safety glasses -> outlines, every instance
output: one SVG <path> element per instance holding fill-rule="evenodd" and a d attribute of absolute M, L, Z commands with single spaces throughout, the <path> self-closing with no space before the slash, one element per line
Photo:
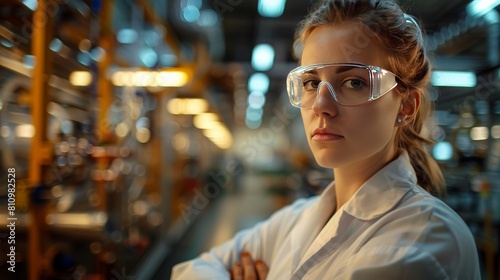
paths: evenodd
<path fill-rule="evenodd" d="M 312 108 L 321 89 L 324 85 L 328 89 L 333 98 L 340 104 L 344 106 L 354 106 L 363 104 L 377 99 L 389 92 L 397 86 L 396 75 L 379 67 L 353 63 L 333 63 L 329 64 L 315 64 L 296 68 L 289 73 L 287 79 L 287 90 L 291 104 L 296 107 L 306 109 Z"/>

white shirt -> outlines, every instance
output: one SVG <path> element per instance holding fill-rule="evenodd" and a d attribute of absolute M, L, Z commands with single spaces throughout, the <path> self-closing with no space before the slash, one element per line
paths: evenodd
<path fill-rule="evenodd" d="M 241 263 L 240 254 L 247 250 L 255 260 L 262 259 L 269 267 L 268 279 L 386 279 L 419 279 L 456 279 L 471 280 L 480 279 L 478 256 L 474 240 L 468 227 L 458 215 L 442 201 L 432 196 L 416 184 L 417 180 L 406 150 L 399 157 L 374 175 L 332 216 L 336 203 L 334 182 L 327 187 L 319 197 L 300 199 L 275 213 L 267 220 L 250 229 L 239 232 L 232 240 L 201 255 L 196 259 L 176 265 L 173 269 L 172 279 L 230 279 L 227 269 L 236 263 Z"/>

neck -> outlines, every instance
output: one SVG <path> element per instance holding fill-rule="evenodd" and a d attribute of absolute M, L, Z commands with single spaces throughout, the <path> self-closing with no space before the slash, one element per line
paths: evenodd
<path fill-rule="evenodd" d="M 386 151 L 381 151 L 367 158 L 350 165 L 337 168 L 334 168 L 334 172 L 337 210 L 345 204 L 359 189 L 366 181 L 386 165 L 395 159 L 398 155 L 395 149 L 393 148 Z"/>

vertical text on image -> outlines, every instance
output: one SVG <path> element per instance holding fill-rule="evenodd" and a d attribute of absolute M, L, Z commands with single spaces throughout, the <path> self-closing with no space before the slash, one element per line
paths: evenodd
<path fill-rule="evenodd" d="M 15 209 L 16 199 L 15 195 L 16 185 L 16 177 L 15 168 L 10 168 L 6 171 L 8 171 L 7 182 L 8 198 L 7 211 L 8 209 L 7 224 L 7 228 L 9 229 L 8 240 L 7 242 L 10 246 L 8 250 L 9 252 L 7 255 L 7 262 L 9 265 L 8 270 L 15 273 L 16 257 L 15 239 L 16 235 L 16 223 L 17 219 L 15 215 Z"/>

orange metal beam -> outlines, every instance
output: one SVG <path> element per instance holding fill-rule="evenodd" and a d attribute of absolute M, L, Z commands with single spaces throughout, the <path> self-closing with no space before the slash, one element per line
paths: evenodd
<path fill-rule="evenodd" d="M 166 33 L 165 40 L 167 45 L 171 47 L 173 52 L 179 60 L 179 61 L 184 62 L 185 60 L 182 54 L 181 49 L 180 41 L 175 34 L 175 32 L 168 22 L 164 20 L 157 17 L 154 12 L 147 0 L 135 0 L 136 3 L 143 8 L 145 20 L 152 24 L 164 26 Z"/>
<path fill-rule="evenodd" d="M 32 53 L 36 59 L 33 75 L 31 93 L 32 100 L 31 111 L 35 134 L 32 140 L 30 156 L 29 179 L 31 186 L 35 186 L 43 183 L 43 166 L 49 158 L 46 148 L 50 146 L 47 141 L 47 113 L 46 109 L 49 101 L 48 84 L 51 71 L 51 53 L 49 49 L 49 44 L 52 39 L 51 34 L 53 23 L 53 18 L 49 16 L 49 8 L 53 8 L 54 1 L 48 0 L 39 0 L 37 8 L 33 15 L 33 26 Z M 28 273 L 30 280 L 40 279 L 41 265 L 42 233 L 45 223 L 44 208 L 36 205 L 30 205 L 29 210 L 31 221 L 29 228 Z"/>

